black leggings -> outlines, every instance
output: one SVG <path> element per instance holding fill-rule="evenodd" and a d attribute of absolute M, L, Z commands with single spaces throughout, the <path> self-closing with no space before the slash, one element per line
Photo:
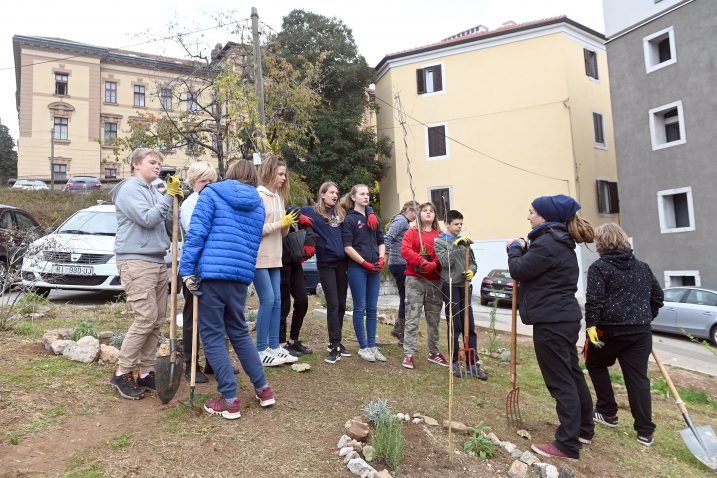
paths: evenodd
<path fill-rule="evenodd" d="M 280 327 L 279 337 L 280 343 L 286 342 L 287 319 L 291 305 L 290 297 L 294 298 L 293 311 L 289 338 L 293 341 L 299 340 L 299 336 L 302 325 L 308 309 L 308 301 L 303 273 L 303 269 L 300 263 L 284 263 L 281 272 L 281 304 Z"/>
<path fill-rule="evenodd" d="M 348 282 L 347 275 L 347 259 L 337 261 L 317 263 L 317 267 L 321 284 L 325 295 L 327 306 L 327 324 L 329 340 L 330 345 L 334 348 L 341 344 L 343 320 L 345 313 Z"/>

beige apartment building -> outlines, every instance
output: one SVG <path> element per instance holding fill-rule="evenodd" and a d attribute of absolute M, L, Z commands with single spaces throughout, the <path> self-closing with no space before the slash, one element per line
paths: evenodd
<path fill-rule="evenodd" d="M 407 165 L 408 159 L 417 202 L 432 200 L 442 210 L 443 197 L 448 208 L 456 208 L 464 212 L 467 235 L 476 240 L 495 241 L 526 235 L 528 231 L 527 212 L 531 200 L 540 195 L 568 194 L 582 203 L 582 214 L 594 224 L 619 221 L 616 165 L 607 63 L 603 35 L 565 17 L 559 17 L 522 24 L 509 23 L 493 30 L 480 26 L 433 44 L 387 55 L 376 66 L 377 133 L 391 139 L 393 147 L 389 170 L 381 183 L 381 208 L 385 217 L 391 217 L 412 195 Z M 399 110 L 405 113 L 405 123 L 401 124 Z"/>
<path fill-rule="evenodd" d="M 16 101 L 19 119 L 18 160 L 18 177 L 49 180 L 51 167 L 51 143 L 54 143 L 54 178 L 59 182 L 74 175 L 89 175 L 104 179 L 116 179 L 127 177 L 131 171 L 127 158 L 130 151 L 121 151 L 117 157 L 111 141 L 127 133 L 129 121 L 148 114 L 162 115 L 166 111 L 192 107 L 188 89 L 177 85 L 192 84 L 185 79 L 194 72 L 194 67 L 184 60 L 141 53 L 109 49 L 60 39 L 14 35 L 13 40 L 17 83 Z M 216 164 L 216 157 L 199 149 L 186 147 L 165 150 L 165 165 L 186 168 L 191 161 L 202 159 Z M 181 105 L 177 98 L 185 98 Z M 185 78 L 181 83 L 176 78 Z"/>

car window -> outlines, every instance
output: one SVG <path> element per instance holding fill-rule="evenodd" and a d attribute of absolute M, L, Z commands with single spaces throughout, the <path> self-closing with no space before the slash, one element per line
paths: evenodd
<path fill-rule="evenodd" d="M 117 230 L 117 223 L 116 214 L 111 212 L 103 212 L 79 211 L 62 224 L 55 232 L 59 233 L 76 234 L 115 235 Z"/>
<path fill-rule="evenodd" d="M 691 304 L 700 305 L 717 306 L 717 294 L 707 291 L 693 289 L 689 293 L 687 297 L 686 302 Z"/>
<path fill-rule="evenodd" d="M 510 273 L 508 270 L 492 270 L 488 275 L 490 276 L 509 279 L 511 278 Z"/>
<path fill-rule="evenodd" d="M 35 219 L 28 215 L 22 212 L 15 211 L 15 215 L 19 231 L 32 231 L 40 227 Z"/>
<path fill-rule="evenodd" d="M 680 302 L 683 295 L 686 289 L 674 288 L 672 289 L 668 289 L 664 290 L 664 301 L 669 302 Z"/>
<path fill-rule="evenodd" d="M 9 229 L 13 227 L 11 212 L 9 211 L 4 211 L 0 217 L 0 229 Z"/>

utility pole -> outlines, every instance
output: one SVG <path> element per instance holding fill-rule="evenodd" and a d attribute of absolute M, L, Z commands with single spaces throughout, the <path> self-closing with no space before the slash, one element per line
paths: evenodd
<path fill-rule="evenodd" d="M 55 130 L 54 125 L 51 131 L 51 163 L 50 176 L 51 190 L 55 191 L 54 190 L 54 138 Z"/>
<path fill-rule="evenodd" d="M 265 153 L 265 138 L 264 134 L 265 124 L 265 110 L 264 103 L 263 80 L 262 64 L 261 57 L 261 51 L 258 27 L 259 16 L 256 7 L 252 7 L 251 13 L 254 59 L 254 74 L 256 93 L 258 101 L 259 118 L 260 120 L 258 141 L 260 153 Z"/>

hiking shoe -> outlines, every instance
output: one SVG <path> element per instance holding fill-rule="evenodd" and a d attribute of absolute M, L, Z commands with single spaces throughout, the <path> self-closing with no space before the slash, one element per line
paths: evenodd
<path fill-rule="evenodd" d="M 345 348 L 343 344 L 339 344 L 339 348 L 341 356 L 344 357 L 350 357 L 352 356 L 351 352 L 347 349 Z"/>
<path fill-rule="evenodd" d="M 113 388 L 118 391 L 119 395 L 123 398 L 131 400 L 137 400 L 143 398 L 145 390 L 143 387 L 139 387 L 134 377 L 133 373 L 128 373 L 117 376 L 114 372 L 112 375 L 110 382 Z"/>
<path fill-rule="evenodd" d="M 260 390 L 256 391 L 255 397 L 259 402 L 262 407 L 265 407 L 273 405 L 276 403 L 274 396 L 273 391 L 269 386 L 265 386 Z"/>
<path fill-rule="evenodd" d="M 533 451 L 542 456 L 549 457 L 565 458 L 566 459 L 576 460 L 577 457 L 574 458 L 569 456 L 563 452 L 552 443 L 544 443 L 540 444 L 534 444 L 530 447 Z"/>
<path fill-rule="evenodd" d="M 339 349 L 340 348 L 336 348 L 331 350 L 324 360 L 327 363 L 333 364 L 334 363 L 341 359 L 341 355 Z"/>
<path fill-rule="evenodd" d="M 284 360 L 283 364 L 284 363 L 294 363 L 299 361 L 298 357 L 292 355 L 284 348 L 280 346 L 278 349 L 272 351 L 274 355 Z"/>
<path fill-rule="evenodd" d="M 450 365 L 443 355 L 439 352 L 440 353 L 429 354 L 428 359 L 429 362 L 434 363 L 441 366 L 447 367 L 451 366 Z"/>
<path fill-rule="evenodd" d="M 137 384 L 139 387 L 143 387 L 147 390 L 152 391 L 156 391 L 155 378 L 155 371 L 150 371 L 147 376 L 143 378 L 140 376 L 137 381 Z"/>
<path fill-rule="evenodd" d="M 376 361 L 386 362 L 387 360 L 385 356 L 379 351 L 378 347 L 375 346 L 370 348 L 370 349 L 374 356 Z"/>
<path fill-rule="evenodd" d="M 224 418 L 232 420 L 241 417 L 240 408 L 240 401 L 237 397 L 232 403 L 228 403 L 223 397 L 218 399 L 212 399 L 205 401 L 204 406 L 205 411 L 211 414 L 217 414 Z"/>
<path fill-rule="evenodd" d="M 258 354 L 261 362 L 264 367 L 269 367 L 278 366 L 287 363 L 283 359 L 278 357 L 274 353 L 271 349 L 267 347 L 266 349 Z"/>
<path fill-rule="evenodd" d="M 403 367 L 409 369 L 414 369 L 414 360 L 412 355 L 405 355 L 402 364 Z"/>
<path fill-rule="evenodd" d="M 585 445 L 589 445 L 592 443 L 592 439 L 581 437 L 579 437 L 579 441 L 580 443 Z"/>
<path fill-rule="evenodd" d="M 360 348 L 358 352 L 359 357 L 369 362 L 375 362 L 376 358 L 372 350 L 373 349 L 366 347 L 368 348 Z"/>
<path fill-rule="evenodd" d="M 653 445 L 654 443 L 654 433 L 653 433 L 649 435 L 640 435 L 638 434 L 637 438 L 637 442 L 644 446 L 649 447 Z"/>
<path fill-rule="evenodd" d="M 479 379 L 484 381 L 488 378 L 485 372 L 476 364 L 473 364 L 469 366 L 468 371 L 469 374 Z"/>
<path fill-rule="evenodd" d="M 202 371 L 202 369 L 198 364 L 196 368 L 195 379 L 195 383 L 208 383 L 209 379 Z M 185 369 L 184 375 L 187 379 L 187 380 L 191 381 L 191 364 L 186 364 Z"/>
<path fill-rule="evenodd" d="M 619 423 L 618 415 L 612 416 L 608 416 L 601 413 L 595 411 L 593 417 L 594 421 L 608 427 L 618 427 Z"/>

